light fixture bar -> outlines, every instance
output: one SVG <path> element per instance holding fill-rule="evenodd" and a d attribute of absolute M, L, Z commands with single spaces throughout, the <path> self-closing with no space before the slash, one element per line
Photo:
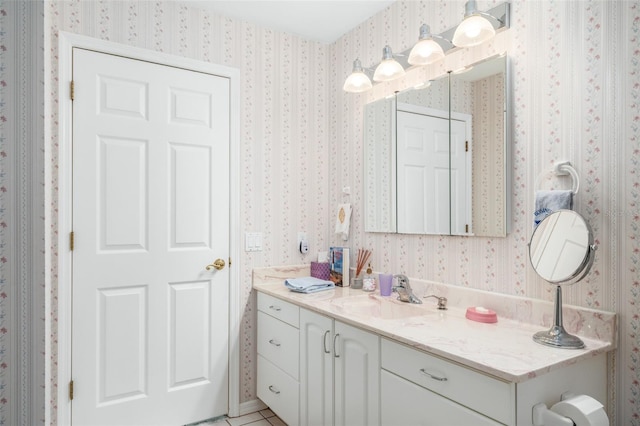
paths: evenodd
<path fill-rule="evenodd" d="M 480 11 L 476 11 L 477 14 L 486 18 L 495 30 L 496 34 L 510 27 L 510 2 L 504 2 L 492 8 L 485 12 Z M 362 68 L 358 70 L 369 78 L 374 79 L 371 70 L 377 70 L 381 63 L 390 59 L 401 65 L 404 70 L 423 65 L 413 65 L 408 62 L 409 56 L 415 45 L 397 54 L 391 54 L 391 48 L 386 45 L 383 51 L 383 60 L 369 68 Z M 440 34 L 430 34 L 432 40 L 441 46 L 445 55 L 451 51 L 461 48 L 452 44 L 453 36 L 461 23 L 449 29 Z M 368 90 L 369 89 L 357 90 L 347 90 L 347 84 L 345 84 L 345 91 L 352 92 L 359 92 Z M 421 36 L 416 43 L 422 41 L 423 31 L 421 27 Z M 396 77 L 390 79 L 396 78 L 405 73 L 398 73 Z M 387 50 L 389 54 L 390 58 L 385 57 Z M 468 9 L 467 4 L 464 9 Z"/>

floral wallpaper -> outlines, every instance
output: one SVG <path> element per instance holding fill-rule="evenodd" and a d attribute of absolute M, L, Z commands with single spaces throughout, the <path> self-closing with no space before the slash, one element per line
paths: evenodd
<path fill-rule="evenodd" d="M 342 92 L 342 85 L 356 57 L 366 66 L 378 63 L 385 43 L 400 52 L 415 42 L 420 24 L 426 22 L 436 34 L 458 23 L 464 8 L 463 0 L 399 1 L 328 46 L 170 1 L 54 0 L 44 2 L 45 122 L 48 139 L 40 141 L 47 153 L 47 243 L 36 248 L 47 256 L 49 291 L 45 302 L 52 312 L 47 321 L 47 382 L 41 379 L 51 399 L 30 408 L 55 422 L 57 377 L 56 372 L 57 342 L 57 281 L 55 235 L 57 228 L 57 83 L 58 31 L 66 31 L 230 66 L 241 70 L 241 232 L 264 232 L 263 252 L 243 253 L 239 262 L 244 310 L 241 334 L 241 402 L 255 400 L 255 299 L 251 292 L 251 272 L 254 267 L 306 263 L 312 259 L 299 254 L 295 247 L 298 230 L 307 232 L 313 252 L 341 242 L 332 232 L 332 215 L 336 204 L 344 200 L 342 188 L 349 185 L 353 207 L 350 247 L 372 249 L 374 269 L 501 293 L 551 300 L 554 292 L 530 269 L 527 252 L 535 186 L 568 187 L 568 181 L 547 176 L 555 161 L 570 160 L 582 177 L 575 207 L 592 226 L 598 248 L 593 269 L 583 282 L 565 289 L 564 302 L 619 313 L 619 349 L 609 357 L 608 409 L 612 424 L 640 424 L 640 207 L 640 37 L 640 1 L 512 1 L 511 28 L 480 48 L 458 50 L 447 57 L 446 63 L 415 70 L 399 81 L 378 85 L 369 94 L 355 95 Z M 512 232 L 505 238 L 419 236 L 364 233 L 364 203 L 363 112 L 366 103 L 445 71 L 446 66 L 472 62 L 506 50 L 512 62 L 513 111 L 512 174 Z M 5 67 L 0 65 L 0 312 L 0 424 L 21 423 L 12 409 L 12 376 L 19 370 L 5 350 L 20 329 L 9 312 L 22 309 L 19 298 L 6 283 L 7 273 L 17 263 L 7 210 L 13 182 L 6 131 L 14 123 L 6 99 L 13 84 Z M 0 2 L 0 60 L 12 54 L 15 34 L 6 32 L 10 12 L 6 0 Z M 482 10 L 498 2 L 479 1 Z"/>
<path fill-rule="evenodd" d="M 537 188 L 570 188 L 569 178 L 556 178 L 549 172 L 557 161 L 570 160 L 581 177 L 575 207 L 592 226 L 598 250 L 592 270 L 585 280 L 564 290 L 564 303 L 619 313 L 620 334 L 619 349 L 609 356 L 608 410 L 612 425 L 640 424 L 640 271 L 640 209 L 639 205 L 640 171 L 639 59 L 640 1 L 535 1 L 511 0 L 511 27 L 483 46 L 451 53 L 445 61 L 449 69 L 506 51 L 511 61 L 513 117 L 512 166 L 512 230 L 506 238 L 418 236 L 364 233 L 364 197 L 356 190 L 351 197 L 353 205 L 351 246 L 373 249 L 372 263 L 375 269 L 490 291 L 547 300 L 553 300 L 553 288 L 536 276 L 529 264 L 527 243 L 531 235 L 534 193 Z M 464 11 L 464 1 L 399 1 L 330 45 L 331 61 L 337 65 L 331 83 L 335 91 L 331 103 L 337 110 L 336 123 L 332 118 L 331 149 L 341 160 L 331 163 L 331 204 L 339 202 L 341 187 L 363 188 L 364 176 L 361 165 L 363 105 L 397 90 L 401 91 L 444 72 L 446 67 L 438 65 L 411 72 L 398 81 L 377 86 L 368 94 L 356 95 L 341 92 L 340 88 L 356 57 L 367 67 L 379 62 L 383 45 L 389 44 L 394 51 L 402 51 L 415 43 L 421 23 L 428 23 L 434 33 L 440 33 L 457 23 Z M 479 9 L 486 10 L 498 1 L 479 1 Z"/>
<path fill-rule="evenodd" d="M 11 328 L 10 319 L 7 315 L 9 304 L 8 298 L 11 294 L 7 291 L 7 286 L 10 257 L 7 249 L 9 244 L 7 216 L 6 210 L 8 205 L 7 187 L 9 177 L 6 172 L 8 168 L 7 149 L 8 142 L 6 138 L 7 132 L 8 108 L 7 110 L 8 85 L 13 83 L 7 80 L 7 69 L 3 65 L 0 69 L 0 355 L 0 424 L 6 425 L 8 406 L 10 400 L 9 389 L 10 380 L 9 371 L 12 366 L 8 359 L 8 346 L 10 337 L 8 333 Z M 6 64 L 9 53 L 6 45 L 7 37 L 5 30 L 7 28 L 8 12 L 3 1 L 0 5 L 0 64 Z"/>

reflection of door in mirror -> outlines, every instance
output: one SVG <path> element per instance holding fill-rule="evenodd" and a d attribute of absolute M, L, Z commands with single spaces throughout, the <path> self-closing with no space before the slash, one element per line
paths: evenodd
<path fill-rule="evenodd" d="M 449 128 L 448 111 L 444 111 L 398 103 L 397 108 L 397 203 L 398 209 L 397 222 L 397 233 L 436 234 L 450 234 L 449 220 L 450 216 L 449 191 Z"/>
<path fill-rule="evenodd" d="M 531 262 L 537 273 L 544 279 L 553 283 L 563 282 L 572 278 L 584 263 L 589 251 L 590 232 L 583 218 L 574 212 L 569 210 L 557 212 L 547 217 L 536 229 L 532 237 L 530 250 Z"/>
<path fill-rule="evenodd" d="M 397 102 L 397 109 L 397 233 L 463 235 L 467 233 L 471 215 L 470 208 L 470 193 L 471 161 L 466 148 L 470 139 L 471 116 L 457 113 L 456 120 L 449 121 L 449 112 L 436 109 Z"/>
<path fill-rule="evenodd" d="M 450 224 L 450 235 L 473 235 L 472 222 L 471 184 L 472 170 L 472 145 L 473 137 L 471 132 L 472 126 L 472 118 L 470 114 L 451 113 L 450 126 L 450 177 L 451 181 L 450 198 L 451 207 Z"/>

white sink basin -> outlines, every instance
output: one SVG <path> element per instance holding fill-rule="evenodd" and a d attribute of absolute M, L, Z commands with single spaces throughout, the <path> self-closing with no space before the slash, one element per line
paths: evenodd
<path fill-rule="evenodd" d="M 387 297 L 372 294 L 370 295 L 362 295 L 350 297 L 333 301 L 332 305 L 342 311 L 347 315 L 355 315 L 367 317 L 373 317 L 385 319 L 400 319 L 412 317 L 417 317 L 437 314 L 423 305 L 406 303 L 397 300 L 395 294 Z"/>

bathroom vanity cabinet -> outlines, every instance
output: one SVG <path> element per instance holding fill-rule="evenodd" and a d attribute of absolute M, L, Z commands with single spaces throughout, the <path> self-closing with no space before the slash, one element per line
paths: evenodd
<path fill-rule="evenodd" d="M 261 293 L 258 293 L 258 365 L 257 396 L 288 424 L 329 425 L 345 426 L 356 424 L 379 425 L 379 351 L 380 340 L 378 336 Z"/>
<path fill-rule="evenodd" d="M 344 426 L 360 424 L 365 425 L 379 425 L 379 351 L 380 340 L 378 336 L 308 310 L 300 308 L 300 425 L 329 425 Z"/>
<path fill-rule="evenodd" d="M 290 425 L 298 424 L 299 410 L 299 307 L 293 304 L 279 300 L 273 297 L 259 293 L 258 298 L 257 369 L 257 395 L 266 404 L 285 422 Z"/>
<path fill-rule="evenodd" d="M 565 393 L 586 394 L 604 403 L 606 399 L 606 353 L 616 347 L 613 343 L 589 340 L 587 349 L 576 351 L 546 347 L 533 342 L 531 336 L 538 327 L 502 318 L 498 324 L 478 324 L 465 319 L 463 311 L 452 308 L 444 314 L 427 305 L 413 305 L 347 288 L 307 295 L 289 292 L 279 279 L 268 284 L 254 285 L 258 292 L 258 361 L 257 396 L 289 425 L 480 425 L 533 425 L 532 408 L 540 402 L 552 407 Z M 594 318 L 603 318 L 598 312 Z M 590 326 L 599 327 L 594 321 Z"/>
<path fill-rule="evenodd" d="M 381 372 L 381 397 L 382 425 L 416 425 L 427 424 L 474 425 L 480 426 L 487 425 L 513 424 L 512 406 L 509 402 L 515 400 L 515 388 L 508 383 L 433 356 L 387 339 L 382 339 Z"/>

